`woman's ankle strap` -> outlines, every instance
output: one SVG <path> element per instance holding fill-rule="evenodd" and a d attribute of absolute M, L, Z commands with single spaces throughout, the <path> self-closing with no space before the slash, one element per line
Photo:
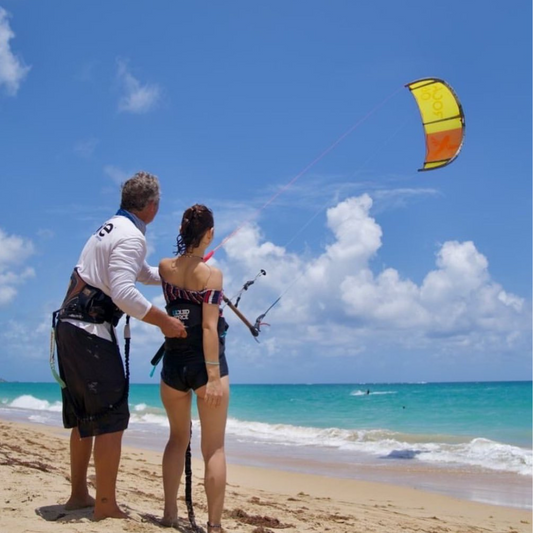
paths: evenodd
<path fill-rule="evenodd" d="M 221 524 L 213 524 L 208 521 L 207 524 L 208 528 L 215 528 L 220 529 L 222 528 Z"/>

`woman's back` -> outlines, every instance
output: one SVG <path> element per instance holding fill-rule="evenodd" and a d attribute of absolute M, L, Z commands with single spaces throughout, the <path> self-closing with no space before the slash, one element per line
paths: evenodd
<path fill-rule="evenodd" d="M 160 262 L 159 269 L 160 275 L 163 280 L 177 287 L 191 291 L 201 291 L 207 288 L 220 288 L 218 287 L 208 287 L 212 272 L 219 273 L 218 269 L 209 266 L 200 258 L 197 259 L 196 256 L 183 255 L 176 258 L 170 258 L 164 259 Z"/>

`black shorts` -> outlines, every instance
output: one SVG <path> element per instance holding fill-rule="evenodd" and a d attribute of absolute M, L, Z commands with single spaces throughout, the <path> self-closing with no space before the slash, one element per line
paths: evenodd
<path fill-rule="evenodd" d="M 56 337 L 59 372 L 67 387 L 62 389 L 63 409 L 63 422 L 65 428 L 78 428 L 81 437 L 88 437 L 126 430 L 129 420 L 128 387 L 119 348 L 116 343 L 103 339 L 67 322 L 59 321 L 56 328 Z"/>
<path fill-rule="evenodd" d="M 171 350 L 166 352 L 163 359 L 163 365 L 161 373 L 161 379 L 168 386 L 180 391 L 186 392 L 190 390 L 195 390 L 207 384 L 208 380 L 208 376 L 203 353 L 198 353 L 183 351 L 183 352 Z M 223 353 L 219 356 L 220 368 L 220 377 L 228 376 L 229 372 L 225 355 Z"/>

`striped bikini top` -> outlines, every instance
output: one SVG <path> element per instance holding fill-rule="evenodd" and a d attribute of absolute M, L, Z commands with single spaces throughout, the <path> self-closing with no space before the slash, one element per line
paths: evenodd
<path fill-rule="evenodd" d="M 220 305 L 223 300 L 223 290 L 208 289 L 198 290 L 190 290 L 181 288 L 173 285 L 161 278 L 163 292 L 167 305 L 177 300 L 185 300 L 200 305 L 204 303 Z"/>
<path fill-rule="evenodd" d="M 199 350 L 203 350 L 202 331 L 202 303 L 214 304 L 220 306 L 223 300 L 223 290 L 205 289 L 197 291 L 184 289 L 171 284 L 161 278 L 163 291 L 166 302 L 166 309 L 168 314 L 181 320 L 184 325 L 187 329 L 187 338 L 166 338 L 165 343 L 165 348 L 167 352 L 178 352 L 191 347 Z M 227 329 L 227 325 L 219 306 L 219 315 L 217 329 L 219 336 L 219 353 L 224 354 L 224 347 L 223 338 Z"/>

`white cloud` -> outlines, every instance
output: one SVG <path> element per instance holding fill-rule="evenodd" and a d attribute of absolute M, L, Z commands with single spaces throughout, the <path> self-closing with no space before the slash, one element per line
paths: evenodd
<path fill-rule="evenodd" d="M 18 363 L 21 372 L 30 365 L 34 367 L 34 363 L 27 360 L 33 360 L 41 362 L 49 355 L 50 343 L 50 331 L 52 310 L 45 313 L 34 314 L 29 318 L 21 321 L 13 319 L 10 319 L 3 323 L 0 332 L 0 341 L 2 342 L 3 354 L 16 355 L 17 362 L 10 362 L 10 370 L 17 367 Z M 51 373 L 46 376 L 41 376 L 41 379 L 51 378 Z"/>
<path fill-rule="evenodd" d="M 222 268 L 226 295 L 233 298 L 247 281 L 254 279 L 261 269 L 266 270 L 243 295 L 238 309 L 253 323 L 277 298 L 282 297 L 263 320 L 272 326 L 264 326 L 257 345 L 239 318 L 228 308 L 223 311 L 230 326 L 227 344 L 232 370 L 239 381 L 287 380 L 324 379 L 353 379 L 362 372 L 391 379 L 431 375 L 435 380 L 443 369 L 448 377 L 461 375 L 459 368 L 475 368 L 478 375 L 491 366 L 494 379 L 508 358 L 530 358 L 531 326 L 530 306 L 524 299 L 506 290 L 491 277 L 488 260 L 471 241 L 449 241 L 437 246 L 434 265 L 417 284 L 393 267 L 375 271 L 375 259 L 382 246 L 382 230 L 377 220 L 370 216 L 373 201 L 368 194 L 344 200 L 328 210 L 326 224 L 330 231 L 330 241 L 320 253 L 306 256 L 293 253 L 267 240 L 257 224 L 246 224 L 209 262 Z M 16 267 L 33 254 L 33 244 L 20 237 L 7 235 L 0 230 L 0 303 L 6 303 L 16 297 L 17 285 L 33 272 Z M 163 340 L 158 328 L 133 320 L 132 373 L 134 380 L 147 381 L 151 368 L 148 362 Z M 45 332 L 30 333 L 12 323 L 5 341 L 17 347 L 41 343 L 36 351 L 45 350 Z M 164 303 L 161 293 L 153 288 L 153 303 L 163 309 Z M 140 288 L 147 295 L 149 288 Z"/>
<path fill-rule="evenodd" d="M 8 285 L 3 285 L 0 281 L 0 305 L 3 305 L 7 304 L 12 301 L 15 297 L 17 293 L 17 292 L 13 287 Z"/>
<path fill-rule="evenodd" d="M 8 235 L 0 228 L 0 272 L 2 272 L 6 269 L 8 265 L 23 262 L 34 252 L 33 245 L 30 241 L 21 237 L 13 235 L 11 236 Z"/>
<path fill-rule="evenodd" d="M 336 241 L 327 248 L 327 258 L 337 261 L 346 261 L 355 262 L 359 265 L 366 264 L 381 246 L 382 230 L 373 218 L 369 217 L 368 213 L 372 205 L 372 200 L 366 193 L 361 196 L 350 198 L 327 210 L 327 224 L 334 234 Z"/>
<path fill-rule="evenodd" d="M 15 297 L 17 293 L 16 286 L 21 284 L 27 279 L 35 275 L 34 270 L 29 267 L 22 268 L 20 267 L 34 252 L 34 245 L 30 240 L 14 235 L 9 235 L 0 228 L 0 305 L 5 305 L 11 302 Z"/>
<path fill-rule="evenodd" d="M 8 95 L 13 96 L 16 94 L 22 81 L 26 76 L 30 70 L 30 66 L 26 66 L 21 58 L 17 57 L 12 51 L 9 42 L 15 35 L 10 26 L 8 19 L 9 15 L 4 9 L 0 7 L 0 86 L 4 86 Z"/>
<path fill-rule="evenodd" d="M 123 92 L 118 105 L 120 111 L 138 114 L 142 114 L 151 110 L 156 106 L 160 99 L 161 91 L 157 84 L 142 84 L 129 72 L 127 63 L 122 60 L 117 60 L 117 77 Z"/>
<path fill-rule="evenodd" d="M 377 273 L 373 271 L 371 261 L 382 247 L 382 228 L 369 214 L 373 200 L 366 194 L 343 201 L 327 210 L 327 225 L 332 233 L 332 241 L 319 256 L 302 257 L 264 240 L 258 225 L 247 225 L 225 244 L 226 258 L 221 261 L 228 296 L 233 296 L 247 279 L 263 268 L 267 273 L 248 293 L 244 293 L 241 307 L 252 321 L 281 295 L 281 300 L 269 313 L 265 320 L 271 323 L 275 341 L 266 352 L 278 351 L 288 355 L 294 343 L 311 351 L 323 346 L 328 355 L 356 355 L 366 348 L 370 351 L 385 347 L 428 350 L 432 353 L 509 350 L 528 343 L 531 327 L 529 310 L 523 298 L 509 293 L 490 277 L 488 259 L 479 252 L 473 242 L 448 241 L 441 245 L 436 254 L 435 268 L 428 272 L 420 284 L 404 277 L 395 268 L 387 268 Z M 263 340 L 269 339 L 268 327 Z"/>
<path fill-rule="evenodd" d="M 239 213 L 239 220 L 243 223 L 242 221 L 252 221 L 258 219 L 258 208 L 248 202 L 239 202 L 214 200 L 212 201 L 207 201 L 207 205 L 213 208 L 217 223 L 215 229 L 218 236 L 224 236 L 228 235 L 236 229 L 236 220 L 235 213 Z M 182 212 L 181 211 L 178 215 L 181 221 Z"/>

